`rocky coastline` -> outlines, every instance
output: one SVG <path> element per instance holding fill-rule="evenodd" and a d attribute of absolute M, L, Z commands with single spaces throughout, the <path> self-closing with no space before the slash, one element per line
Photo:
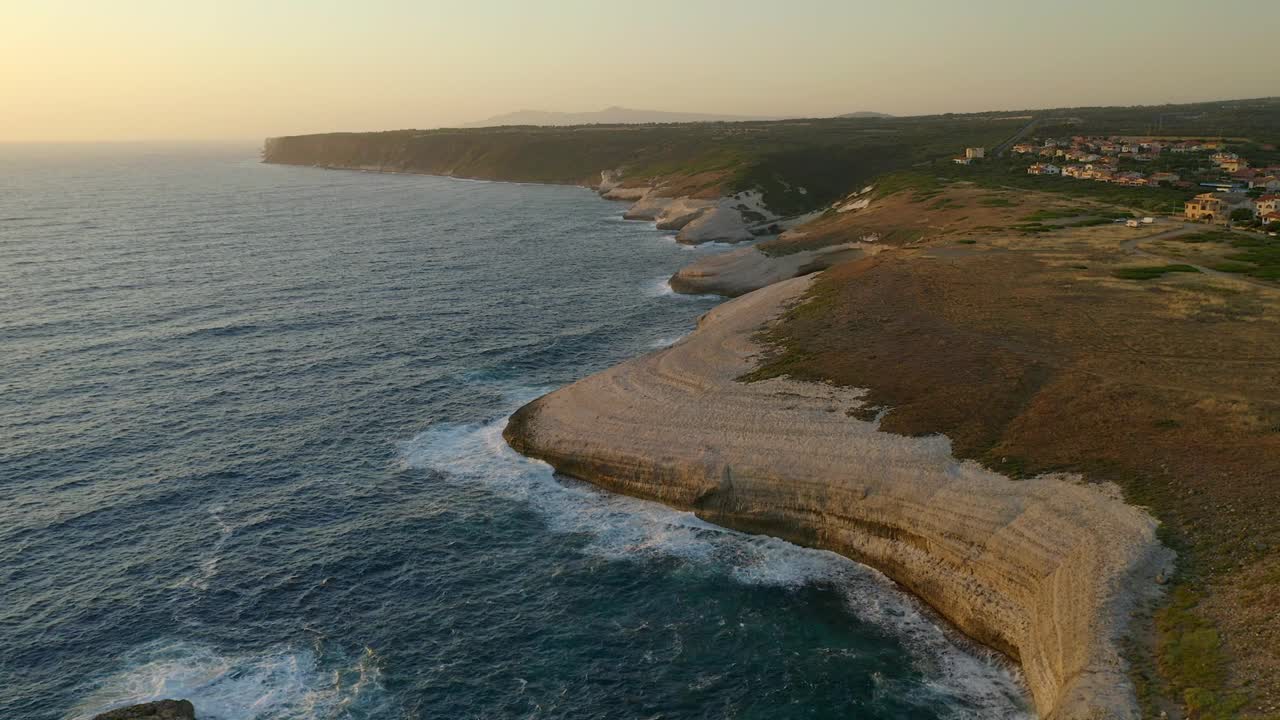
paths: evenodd
<path fill-rule="evenodd" d="M 1046 476 L 1016 481 L 952 456 L 946 437 L 904 437 L 878 431 L 878 422 L 865 420 L 860 391 L 781 378 L 743 383 L 762 355 L 756 334 L 787 307 L 801 300 L 812 279 L 803 277 L 776 283 L 724 304 L 705 315 L 695 333 L 674 346 L 627 362 L 528 403 L 511 417 L 503 436 L 520 452 L 544 460 L 563 473 L 618 492 L 663 502 L 727 527 L 777 536 L 804 545 L 833 550 L 883 571 L 973 638 L 1019 662 L 1040 716 L 1053 719 L 1139 718 L 1135 695 L 1119 646 L 1135 604 L 1158 591 L 1157 581 L 1173 560 L 1156 538 L 1156 521 L 1145 511 L 1122 502 L 1115 486 L 1085 483 L 1075 476 Z"/>
<path fill-rule="evenodd" d="M 614 491 L 689 509 L 710 522 L 837 552 L 884 572 L 973 639 L 1003 653 L 1020 665 L 1040 717 L 1055 719 L 1141 717 L 1121 645 L 1134 606 L 1159 594 L 1156 580 L 1169 574 L 1173 556 L 1156 538 L 1157 523 L 1147 512 L 1124 503 L 1117 488 L 1064 475 L 1016 481 L 953 457 L 946 437 L 910 438 L 879 432 L 855 390 L 777 378 L 762 382 L 741 382 L 763 355 L 755 335 L 787 307 L 801 301 L 814 273 L 844 262 L 878 254 L 890 246 L 865 239 L 770 253 L 754 244 L 701 258 L 674 274 L 669 282 L 675 292 L 737 297 L 706 315 L 696 332 L 673 347 L 627 362 L 533 401 L 512 416 L 503 436 L 519 452 L 544 460 L 563 473 Z M 725 197 L 686 195 L 656 179 L 628 179 L 619 171 L 604 171 L 589 187 L 605 199 L 629 203 L 622 216 L 674 232 L 681 244 L 742 243 L 768 235 L 803 239 L 805 218 L 784 218 L 769 210 L 755 191 Z M 857 213 L 870 205 L 867 197 L 837 213 Z M 365 171 L 404 172 L 376 167 L 348 167 Z"/>

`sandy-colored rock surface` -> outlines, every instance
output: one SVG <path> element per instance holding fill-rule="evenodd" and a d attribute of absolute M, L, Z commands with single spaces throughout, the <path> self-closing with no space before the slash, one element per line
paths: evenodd
<path fill-rule="evenodd" d="M 714 201 L 685 198 L 678 198 L 671 201 L 656 218 L 657 228 L 661 230 L 681 230 L 717 205 Z"/>
<path fill-rule="evenodd" d="M 677 241 L 684 244 L 698 244 L 708 242 L 740 242 L 754 239 L 747 222 L 741 212 L 737 209 L 735 201 L 728 199 L 722 199 L 713 207 L 708 208 L 686 223 L 677 235 Z"/>
<path fill-rule="evenodd" d="M 743 212 L 751 213 L 759 220 L 768 221 L 774 219 L 773 214 L 767 211 L 757 193 L 740 193 L 734 196 L 712 200 L 680 196 L 673 197 L 665 194 L 663 188 L 654 189 L 613 187 L 601 195 L 607 199 L 636 200 L 624 213 L 624 218 L 629 220 L 654 221 L 659 229 L 678 231 L 677 241 L 684 244 L 699 244 L 709 242 L 740 242 L 755 239 L 750 223 Z"/>
<path fill-rule="evenodd" d="M 875 423 L 854 419 L 861 392 L 782 379 L 746 384 L 735 379 L 754 368 L 759 352 L 753 334 L 807 288 L 810 278 L 796 278 L 744 296 L 706 314 L 697 332 L 674 346 L 624 363 L 536 400 L 513 414 L 504 436 L 519 451 L 545 460 L 563 472 L 620 492 L 666 502 L 723 525 L 833 550 L 878 568 L 919 596 L 970 636 L 1019 660 L 1041 716 L 1053 718 L 1137 718 L 1133 690 L 1116 646 L 1135 593 L 1153 590 L 1155 573 L 1170 560 L 1155 538 L 1156 523 L 1146 512 L 1119 501 L 1110 486 L 1086 485 L 1051 476 L 1017 482 L 952 456 L 949 440 L 940 436 L 911 438 L 879 432 Z"/>
<path fill-rule="evenodd" d="M 638 201 L 652 190 L 647 187 L 623 187 L 613 186 L 608 189 L 601 192 L 602 197 L 609 200 L 624 201 Z"/>
<path fill-rule="evenodd" d="M 638 220 L 655 221 L 672 203 L 675 198 L 661 197 L 656 191 L 650 190 L 624 212 L 624 218 L 630 220 Z"/>
<path fill-rule="evenodd" d="M 717 294 L 736 297 L 778 282 L 828 268 L 836 263 L 876 253 L 881 247 L 867 243 L 847 243 L 774 257 L 763 253 L 753 246 L 702 258 L 682 268 L 671 277 L 669 283 L 676 292 L 688 294 Z"/>

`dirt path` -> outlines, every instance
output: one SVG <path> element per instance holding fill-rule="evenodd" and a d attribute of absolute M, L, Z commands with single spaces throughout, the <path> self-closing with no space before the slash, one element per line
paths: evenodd
<path fill-rule="evenodd" d="M 1180 264 L 1187 265 L 1210 277 L 1235 280 L 1272 291 L 1280 290 L 1276 285 L 1262 281 L 1252 279 L 1237 273 L 1230 273 L 1221 271 L 1191 262 L 1184 258 L 1163 255 L 1146 250 L 1139 247 L 1140 243 L 1171 239 L 1201 231 L 1199 226 L 1187 225 L 1182 227 L 1166 231 L 1155 235 L 1130 239 L 1121 243 L 1121 249 L 1130 254 L 1141 257 L 1145 257 L 1173 264 Z"/>

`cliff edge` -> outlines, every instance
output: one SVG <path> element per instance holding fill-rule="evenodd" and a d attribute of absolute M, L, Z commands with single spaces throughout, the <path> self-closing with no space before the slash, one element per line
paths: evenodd
<path fill-rule="evenodd" d="M 1139 717 L 1133 689 L 1117 646 L 1136 596 L 1155 589 L 1155 579 L 1171 559 L 1156 539 L 1156 521 L 1143 510 L 1123 503 L 1112 486 L 1083 484 L 1057 475 L 1017 481 L 955 458 L 945 436 L 906 437 L 880 432 L 876 423 L 856 419 L 863 409 L 860 391 L 780 378 L 751 383 L 739 381 L 758 361 L 757 331 L 803 295 L 812 278 L 800 277 L 748 294 L 708 312 L 694 334 L 672 347 L 627 362 L 531 402 L 513 415 L 503 435 L 520 452 L 545 460 L 561 472 L 622 493 L 661 501 L 722 525 L 835 551 L 881 570 L 928 603 L 968 635 L 1020 662 L 1039 714 L 1054 719 Z"/>

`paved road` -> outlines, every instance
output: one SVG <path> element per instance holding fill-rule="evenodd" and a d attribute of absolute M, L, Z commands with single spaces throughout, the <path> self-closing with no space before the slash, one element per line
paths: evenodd
<path fill-rule="evenodd" d="M 1036 117 L 1012 136 L 994 148 L 991 154 L 998 157 L 1002 156 L 1008 152 L 1012 145 L 1028 135 L 1040 121 Z"/>

